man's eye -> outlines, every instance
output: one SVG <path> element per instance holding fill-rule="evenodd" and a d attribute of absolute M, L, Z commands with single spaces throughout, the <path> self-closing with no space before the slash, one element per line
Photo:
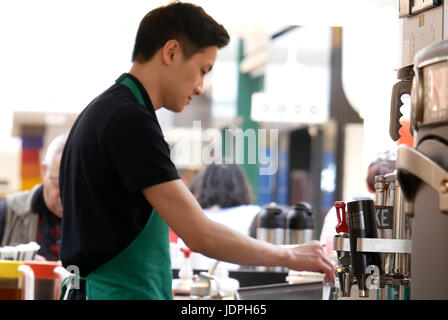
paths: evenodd
<path fill-rule="evenodd" d="M 205 70 L 201 69 L 201 74 L 205 76 L 207 72 Z"/>

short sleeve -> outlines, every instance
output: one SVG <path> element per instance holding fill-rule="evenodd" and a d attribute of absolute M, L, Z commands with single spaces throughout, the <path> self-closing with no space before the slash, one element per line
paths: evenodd
<path fill-rule="evenodd" d="M 140 105 L 128 105 L 119 108 L 110 119 L 104 131 L 103 140 L 106 149 L 112 158 L 119 175 L 130 193 L 138 191 L 144 188 L 180 178 L 175 167 L 170 158 L 170 152 L 169 147 L 165 140 L 155 115 L 147 111 Z"/>

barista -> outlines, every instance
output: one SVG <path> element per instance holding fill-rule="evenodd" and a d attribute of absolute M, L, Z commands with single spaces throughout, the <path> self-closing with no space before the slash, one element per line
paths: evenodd
<path fill-rule="evenodd" d="M 72 128 L 62 158 L 60 176 L 61 194 L 64 210 L 61 251 L 63 266 L 76 265 L 85 284 L 68 297 L 83 299 L 172 299 L 172 284 L 168 237 L 169 225 L 192 250 L 220 260 L 248 265 L 284 266 L 296 270 L 309 270 L 325 273 L 330 281 L 334 280 L 334 267 L 325 256 L 319 243 L 293 248 L 284 248 L 253 239 L 207 218 L 195 198 L 179 178 L 177 171 L 169 156 L 169 148 L 164 139 L 155 111 L 162 107 L 175 112 L 181 112 L 194 96 L 202 94 L 204 77 L 212 69 L 219 49 L 228 43 L 229 37 L 225 29 L 204 12 L 202 8 L 191 4 L 176 2 L 153 10 L 144 17 L 137 33 L 133 56 L 133 65 L 130 72 L 119 77 L 116 83 L 98 97 L 80 114 Z"/>

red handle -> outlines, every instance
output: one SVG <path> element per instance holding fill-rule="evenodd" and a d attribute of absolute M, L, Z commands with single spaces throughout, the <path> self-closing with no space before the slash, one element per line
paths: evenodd
<path fill-rule="evenodd" d="M 181 249 L 180 247 L 180 251 L 184 253 L 185 258 L 189 258 L 190 255 L 192 251 L 191 249 L 182 247 Z"/>
<path fill-rule="evenodd" d="M 346 217 L 346 212 L 345 210 L 346 206 L 345 202 L 341 201 L 336 201 L 334 204 L 336 211 L 338 221 L 338 225 L 336 227 L 336 231 L 338 234 L 341 233 L 349 233 L 348 224 L 347 226 Z M 342 210 L 342 215 L 341 212 L 341 208 Z"/>

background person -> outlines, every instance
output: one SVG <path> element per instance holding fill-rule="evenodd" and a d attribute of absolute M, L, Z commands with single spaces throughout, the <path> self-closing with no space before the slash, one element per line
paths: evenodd
<path fill-rule="evenodd" d="M 40 248 L 37 254 L 36 260 L 50 260 L 54 261 L 59 260 L 59 250 L 61 234 L 61 229 L 62 207 L 59 189 L 59 171 L 61 156 L 67 135 L 60 135 L 51 141 L 46 151 L 44 159 L 41 165 L 41 175 L 43 179 L 42 183 L 35 186 L 30 190 L 9 194 L 0 204 L 0 232 L 1 246 L 5 246 L 23 244 L 33 241 L 39 244 Z"/>
<path fill-rule="evenodd" d="M 254 218 L 260 210 L 259 206 L 253 204 L 253 196 L 251 188 L 244 171 L 236 163 L 226 163 L 221 164 L 213 163 L 201 169 L 190 185 L 190 190 L 195 196 L 207 217 L 212 220 L 227 226 L 244 234 L 249 235 L 250 227 Z M 208 270 L 213 264 L 216 261 L 198 253 L 192 253 L 191 258 L 193 269 L 203 269 Z M 221 262 L 221 265 L 230 270 L 238 269 L 241 265 Z"/>

